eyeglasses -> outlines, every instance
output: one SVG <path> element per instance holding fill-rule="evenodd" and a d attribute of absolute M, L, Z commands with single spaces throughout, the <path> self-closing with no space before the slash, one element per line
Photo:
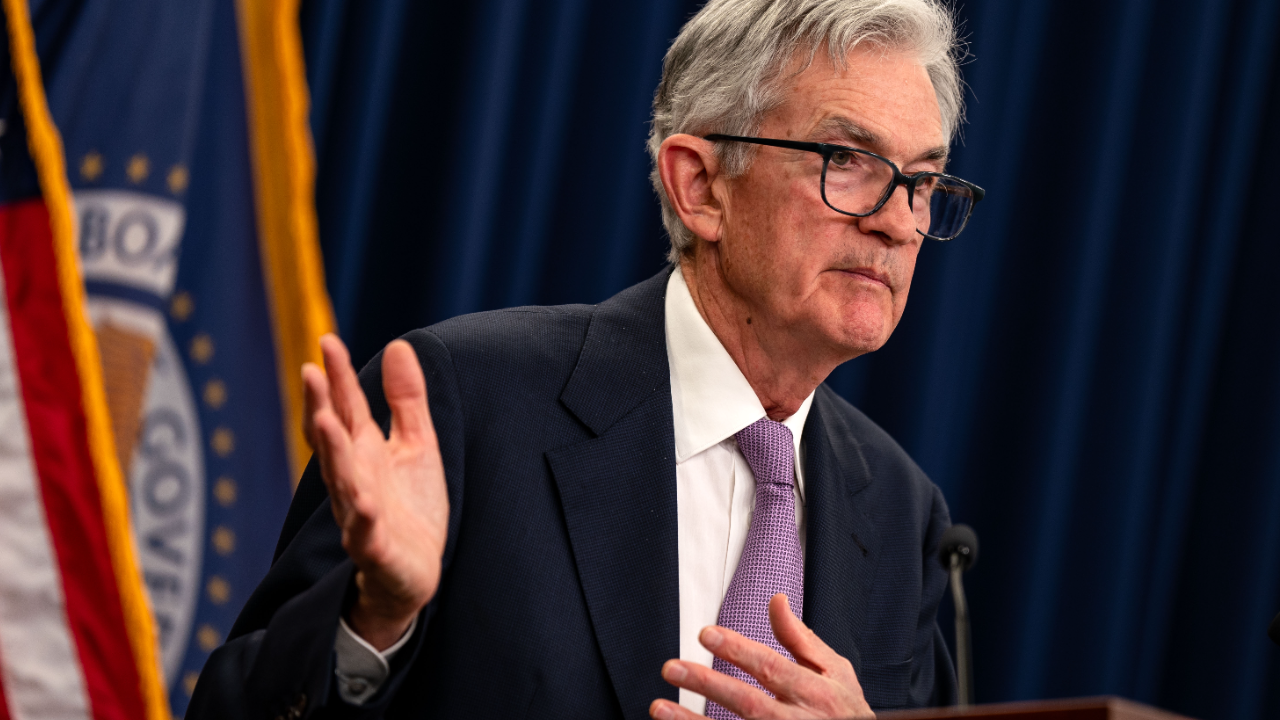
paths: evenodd
<path fill-rule="evenodd" d="M 927 238 L 942 241 L 954 239 L 965 227 L 976 203 L 986 195 L 983 189 L 958 177 L 936 172 L 921 172 L 905 175 L 888 159 L 870 151 L 833 144 L 711 134 L 703 139 L 718 142 L 724 141 L 741 142 L 811 152 L 822 155 L 821 191 L 824 202 L 836 212 L 855 217 L 868 217 L 881 209 L 899 185 L 906 185 L 908 206 L 915 218 L 917 232 Z"/>

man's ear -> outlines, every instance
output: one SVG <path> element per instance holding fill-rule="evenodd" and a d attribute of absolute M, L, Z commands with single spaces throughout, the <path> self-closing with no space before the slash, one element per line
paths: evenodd
<path fill-rule="evenodd" d="M 695 236 L 710 242 L 719 241 L 723 214 L 720 202 L 713 192 L 713 185 L 719 173 L 719 164 L 714 152 L 714 143 L 689 134 L 676 134 L 666 138 L 658 152 L 657 167 L 668 198 L 681 221 Z"/>

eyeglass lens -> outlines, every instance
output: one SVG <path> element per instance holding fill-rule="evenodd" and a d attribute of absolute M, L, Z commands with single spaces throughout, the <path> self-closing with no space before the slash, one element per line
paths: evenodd
<path fill-rule="evenodd" d="M 876 157 L 855 152 L 834 152 L 827 164 L 824 187 L 826 200 L 831 206 L 843 212 L 858 215 L 870 213 L 885 195 L 894 178 L 893 168 Z M 947 176 L 928 174 L 917 178 L 912 206 L 917 229 L 928 236 L 944 240 L 953 238 L 962 230 L 974 203 L 972 191 L 965 185 Z"/>

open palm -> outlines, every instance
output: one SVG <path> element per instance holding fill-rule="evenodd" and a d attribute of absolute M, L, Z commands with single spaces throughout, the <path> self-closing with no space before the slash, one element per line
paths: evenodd
<path fill-rule="evenodd" d="M 383 391 L 391 412 L 390 436 L 385 436 L 373 418 L 344 344 L 333 334 L 320 339 L 326 370 L 309 363 L 302 369 L 306 394 L 305 434 L 319 459 L 321 474 L 329 493 L 335 519 L 342 532 L 342 545 L 356 566 L 359 595 L 348 619 L 355 631 L 380 650 L 394 644 L 423 606 L 434 596 L 439 582 L 449 514 L 446 487 L 439 446 L 428 408 L 425 381 L 412 346 L 400 339 L 389 344 L 382 356 Z"/>

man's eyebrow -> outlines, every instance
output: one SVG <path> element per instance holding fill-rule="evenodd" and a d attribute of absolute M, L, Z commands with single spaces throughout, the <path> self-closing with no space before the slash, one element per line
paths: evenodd
<path fill-rule="evenodd" d="M 874 133 L 843 116 L 833 116 L 822 121 L 816 129 L 817 133 L 824 136 L 835 135 L 848 142 L 859 143 L 872 146 L 880 146 L 880 140 Z"/>
<path fill-rule="evenodd" d="M 834 135 L 846 142 L 855 143 L 866 146 L 874 150 L 880 150 L 882 145 L 880 138 L 874 133 L 844 116 L 836 115 L 826 119 L 819 124 L 816 131 L 820 136 L 829 136 Z M 939 146 L 930 149 L 920 155 L 915 161 L 936 161 L 945 167 L 949 159 L 949 146 Z"/>
<path fill-rule="evenodd" d="M 945 146 L 938 146 L 927 151 L 920 156 L 919 160 L 930 161 L 938 161 L 944 168 L 949 160 L 949 147 Z"/>

